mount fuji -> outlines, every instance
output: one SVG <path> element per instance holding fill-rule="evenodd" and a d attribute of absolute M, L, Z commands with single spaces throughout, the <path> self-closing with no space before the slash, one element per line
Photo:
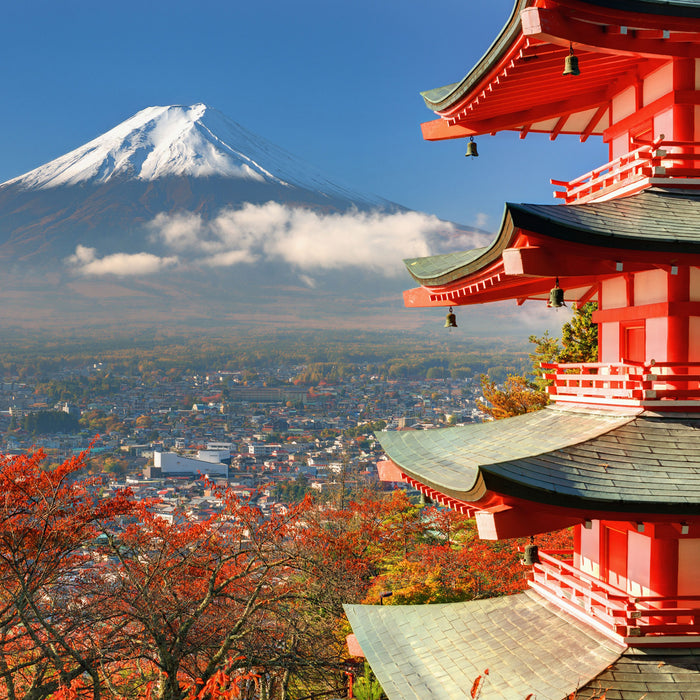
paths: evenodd
<path fill-rule="evenodd" d="M 5 303 L 0 306 L 0 322 L 5 328 L 60 325 L 64 327 L 159 324 L 166 325 L 240 323 L 304 326 L 325 325 L 331 317 L 336 325 L 382 325 L 400 309 L 400 290 L 407 285 L 400 258 L 479 246 L 488 240 L 483 231 L 461 227 L 344 186 L 204 104 L 148 107 L 110 130 L 70 152 L 0 186 L 0 289 L 4 289 Z"/>

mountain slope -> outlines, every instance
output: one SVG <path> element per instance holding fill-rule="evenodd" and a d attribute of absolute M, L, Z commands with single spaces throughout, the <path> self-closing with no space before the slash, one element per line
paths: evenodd
<path fill-rule="evenodd" d="M 122 180 L 151 181 L 176 177 L 203 178 L 215 176 L 237 180 L 302 188 L 331 197 L 359 201 L 375 205 L 382 204 L 382 200 L 354 192 L 333 182 L 311 166 L 244 128 L 218 111 L 203 104 L 189 106 L 157 106 L 144 109 L 99 137 L 64 155 L 23 175 L 8 181 L 3 186 L 19 186 L 25 189 L 42 189 L 89 184 L 101 184 Z"/>
<path fill-rule="evenodd" d="M 0 186 L 0 289 L 5 290 L 5 305 L 0 305 L 0 323 L 80 324 L 149 323 L 234 322 L 259 323 L 261 318 L 276 325 L 348 325 L 368 325 L 370 317 L 406 326 L 408 321 L 396 319 L 406 278 L 400 258 L 474 247 L 485 244 L 486 234 L 411 211 L 376 197 L 354 192 L 205 105 L 148 107 L 90 142 Z"/>

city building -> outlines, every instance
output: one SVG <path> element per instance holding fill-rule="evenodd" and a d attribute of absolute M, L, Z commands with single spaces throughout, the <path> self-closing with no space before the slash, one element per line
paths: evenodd
<path fill-rule="evenodd" d="M 700 686 L 700 123 L 700 3 L 694 0 L 518 0 L 507 24 L 480 61 L 461 82 L 422 93 L 437 118 L 422 126 L 426 140 L 468 138 L 467 155 L 478 156 L 475 137 L 504 130 L 560 136 L 601 137 L 609 146 L 609 162 L 569 182 L 553 182 L 560 205 L 507 204 L 498 236 L 487 248 L 405 261 L 418 286 L 403 295 L 408 307 L 449 307 L 446 325 L 453 325 L 455 307 L 504 300 L 550 304 L 598 302 L 599 362 L 547 365 L 552 405 L 542 410 L 500 421 L 437 430 L 388 432 L 378 435 L 390 461 L 381 467 L 388 479 L 406 481 L 440 503 L 475 516 L 480 536 L 491 540 L 522 537 L 572 526 L 576 530 L 572 553 L 526 552 L 530 590 L 517 596 L 447 605 L 415 606 L 346 606 L 356 638 L 389 698 L 464 698 L 479 678 L 479 698 L 684 698 L 697 697 Z"/>
<path fill-rule="evenodd" d="M 169 476 L 186 476 L 196 478 L 203 476 L 212 477 L 227 477 L 231 452 L 227 450 L 220 451 L 216 450 L 199 450 L 196 457 L 182 455 L 178 453 L 164 452 L 153 452 L 153 465 L 145 468 L 147 478 L 159 478 Z"/>

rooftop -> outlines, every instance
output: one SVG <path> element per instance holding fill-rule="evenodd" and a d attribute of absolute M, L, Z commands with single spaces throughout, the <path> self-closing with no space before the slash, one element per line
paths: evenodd
<path fill-rule="evenodd" d="M 497 494 L 501 499 L 518 499 L 570 509 L 601 512 L 609 519 L 623 519 L 633 513 L 676 515 L 700 515 L 700 416 L 696 414 L 668 414 L 664 416 L 632 409 L 627 412 L 549 407 L 542 410 L 500 421 L 425 431 L 382 432 L 377 435 L 389 458 L 408 476 L 430 488 L 467 503 L 476 503 Z"/>

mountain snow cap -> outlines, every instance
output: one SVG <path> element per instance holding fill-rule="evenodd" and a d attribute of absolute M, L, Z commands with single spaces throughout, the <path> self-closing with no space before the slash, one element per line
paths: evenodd
<path fill-rule="evenodd" d="M 200 103 L 190 106 L 155 106 L 144 109 L 105 133 L 82 146 L 21 176 L 8 181 L 4 185 L 14 184 L 27 189 L 45 189 L 89 183 L 100 184 L 114 179 L 150 181 L 173 176 L 202 177 L 218 176 L 305 187 L 330 195 L 358 195 L 331 181 L 314 168 L 244 128 L 218 111 Z"/>

